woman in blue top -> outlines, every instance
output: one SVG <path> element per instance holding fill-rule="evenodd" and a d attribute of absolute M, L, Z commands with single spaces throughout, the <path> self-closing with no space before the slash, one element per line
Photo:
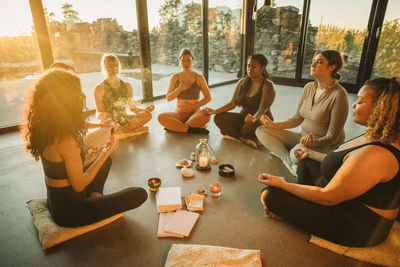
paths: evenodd
<path fill-rule="evenodd" d="M 383 242 L 387 237 L 395 219 L 398 214 L 400 205 L 400 79 L 376 78 L 366 82 L 357 94 L 357 100 L 353 105 L 353 121 L 368 128 L 365 134 L 348 141 L 337 147 L 327 155 L 307 148 L 300 148 L 295 151 L 295 156 L 299 159 L 310 159 L 321 162 L 319 175 L 313 177 L 306 172 L 299 172 L 299 181 L 304 184 L 288 183 L 285 178 L 263 173 L 259 175 L 259 181 L 268 186 L 260 196 L 267 215 L 274 218 L 283 217 L 308 232 L 336 243 L 348 246 L 372 246 Z"/>

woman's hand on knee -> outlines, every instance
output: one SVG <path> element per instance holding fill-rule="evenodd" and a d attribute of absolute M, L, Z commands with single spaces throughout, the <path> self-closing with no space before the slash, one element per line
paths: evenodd
<path fill-rule="evenodd" d="M 272 175 L 265 173 L 260 173 L 259 176 L 259 182 L 269 186 L 280 187 L 283 183 L 287 183 L 287 181 L 284 177 L 280 177 Z"/>
<path fill-rule="evenodd" d="M 207 107 L 206 107 L 203 109 L 205 113 L 206 112 L 208 115 L 212 115 L 215 114 L 215 110 L 211 108 Z"/>
<path fill-rule="evenodd" d="M 301 137 L 300 142 L 302 145 L 308 147 L 312 147 L 314 144 L 314 140 L 312 134 L 313 133 L 310 133 L 305 136 Z"/>
<path fill-rule="evenodd" d="M 299 148 L 295 150 L 294 149 L 294 153 L 295 157 L 299 160 L 301 160 L 305 159 L 310 158 L 310 149 L 306 148 L 302 147 L 304 148 Z"/>
<path fill-rule="evenodd" d="M 152 103 L 151 105 L 150 105 L 146 107 L 145 108 L 146 111 L 151 112 L 153 111 L 155 107 L 154 106 Z"/>
<path fill-rule="evenodd" d="M 264 115 L 260 117 L 260 121 L 264 127 L 268 128 L 275 129 L 279 128 L 275 122 L 270 119 L 267 115 Z"/>
<path fill-rule="evenodd" d="M 248 114 L 247 114 L 244 120 L 245 123 L 254 123 L 255 121 L 254 117 L 252 116 L 254 115 Z"/>

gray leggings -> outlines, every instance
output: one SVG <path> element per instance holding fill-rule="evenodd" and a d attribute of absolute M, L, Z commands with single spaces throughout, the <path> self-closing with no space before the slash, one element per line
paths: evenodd
<path fill-rule="evenodd" d="M 269 150 L 283 161 L 289 162 L 291 161 L 296 164 L 298 164 L 298 161 L 294 155 L 294 150 L 303 146 L 300 144 L 301 134 L 299 133 L 284 129 L 272 129 L 261 126 L 257 128 L 255 133 L 259 141 Z M 323 153 L 329 152 L 334 146 L 326 146 L 324 147 L 312 147 L 312 151 L 313 150 Z"/>

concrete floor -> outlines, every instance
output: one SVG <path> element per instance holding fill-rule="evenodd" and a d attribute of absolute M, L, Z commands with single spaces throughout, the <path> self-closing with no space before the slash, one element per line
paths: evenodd
<path fill-rule="evenodd" d="M 264 171 L 294 179 L 278 159 L 270 155 L 266 149 L 255 150 L 245 145 L 232 141 L 223 139 L 214 123 L 209 123 L 209 142 L 216 153 L 219 163 L 230 163 L 236 166 L 236 176 L 232 178 L 220 177 L 215 166 L 208 172 L 195 171 L 195 178 L 183 178 L 174 164 L 178 159 L 189 157 L 202 135 L 190 135 L 165 132 L 155 119 L 158 113 L 173 109 L 175 102 L 169 103 L 164 100 L 154 101 L 156 107 L 153 120 L 149 124 L 151 130 L 148 134 L 121 141 L 118 149 L 113 155 L 113 165 L 105 189 L 105 193 L 113 192 L 129 186 L 139 186 L 147 188 L 147 179 L 151 177 L 161 177 L 164 186 L 181 186 L 183 195 L 187 195 L 216 181 L 222 185 L 222 198 L 218 200 L 207 197 L 205 203 L 205 209 L 188 238 L 157 238 L 158 217 L 154 194 L 150 193 L 147 201 L 137 209 L 129 212 L 122 218 L 104 227 L 75 238 L 46 251 L 42 251 L 37 232 L 25 204 L 27 200 L 46 196 L 41 164 L 33 160 L 24 150 L 21 136 L 17 133 L 0 134 L 0 252 L 1 266 L 163 266 L 171 244 L 179 243 L 202 244 L 261 250 L 263 266 L 372 266 L 367 264 L 342 256 L 308 243 L 309 236 L 289 223 L 266 218 L 259 200 L 259 193 L 263 187 L 257 180 L 258 173 Z M 277 98 L 272 108 L 276 120 L 283 120 L 293 114 L 296 107 L 301 88 L 290 87 L 277 85 Z M 231 97 L 233 85 L 212 89 L 213 100 L 208 106 L 217 107 L 227 102 Z M 353 124 L 349 116 L 346 126 L 347 139 L 358 135 L 363 129 Z M 252 166 L 248 165 L 253 156 L 256 163 Z M 354 95 L 350 95 L 350 102 L 354 101 Z"/>

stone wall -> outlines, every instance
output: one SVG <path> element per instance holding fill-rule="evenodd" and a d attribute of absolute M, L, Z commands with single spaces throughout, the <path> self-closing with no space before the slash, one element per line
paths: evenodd
<path fill-rule="evenodd" d="M 256 29 L 254 39 L 254 52 L 263 54 L 268 58 L 269 62 L 267 69 L 272 76 L 278 77 L 295 78 L 300 32 L 301 15 L 298 8 L 292 6 L 276 7 L 276 8 L 264 6 L 257 11 Z M 65 26 L 59 25 L 58 31 L 52 31 L 53 50 L 57 58 L 71 58 L 73 51 L 87 51 L 99 53 L 111 52 L 119 54 L 123 57 L 127 57 L 129 53 L 134 54 L 135 58 L 139 54 L 137 30 L 130 32 L 124 30 L 115 19 L 103 18 L 91 23 L 76 23 L 69 32 Z M 150 32 L 150 44 L 152 59 L 152 63 L 171 65 L 178 65 L 179 61 L 177 57 L 180 50 L 185 47 L 189 47 L 195 56 L 195 68 L 202 68 L 203 42 L 199 18 L 192 18 L 189 25 L 184 22 L 185 14 L 181 14 L 182 18 L 162 25 L 157 29 Z M 227 25 L 217 25 L 219 20 L 211 21 L 209 27 L 209 70 L 219 72 L 236 73 L 240 72 L 241 48 L 241 36 L 238 31 L 239 25 L 240 10 L 220 9 L 216 8 L 209 12 L 217 19 L 230 17 Z M 316 49 L 316 37 L 318 28 L 309 23 L 306 39 L 305 53 L 302 78 L 312 78 L 309 73 L 309 67 Z M 350 57 L 342 72 L 344 77 L 343 81 L 355 82 L 359 64 L 359 60 Z M 90 63 L 83 68 L 74 66 L 78 69 L 84 69 L 88 72 Z M 98 69 L 98 65 L 92 68 L 93 71 Z M 135 59 L 135 67 L 139 61 Z"/>

